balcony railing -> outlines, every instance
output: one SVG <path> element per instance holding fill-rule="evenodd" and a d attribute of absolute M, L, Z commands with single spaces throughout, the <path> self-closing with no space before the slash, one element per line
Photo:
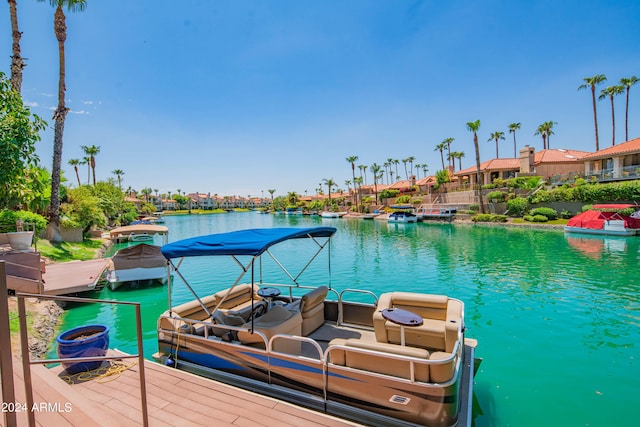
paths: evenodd
<path fill-rule="evenodd" d="M 616 169 L 610 168 L 592 171 L 587 174 L 574 172 L 566 174 L 553 175 L 550 179 L 550 185 L 574 184 L 575 180 L 581 178 L 588 181 L 603 182 L 636 179 L 640 179 L 640 165 L 632 165 Z"/>

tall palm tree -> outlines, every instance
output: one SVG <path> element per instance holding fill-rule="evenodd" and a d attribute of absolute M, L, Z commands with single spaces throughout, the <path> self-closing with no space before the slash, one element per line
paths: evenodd
<path fill-rule="evenodd" d="M 612 117 L 612 146 L 615 145 L 615 125 L 614 102 L 614 96 L 621 94 L 625 91 L 625 87 L 621 85 L 613 85 L 607 87 L 601 91 L 601 93 L 598 99 L 601 100 L 607 97 L 609 97 L 611 103 Z"/>
<path fill-rule="evenodd" d="M 547 129 L 546 122 L 539 125 L 534 135 L 541 135 L 543 142 L 543 151 L 547 149 L 546 137 L 547 139 Z"/>
<path fill-rule="evenodd" d="M 628 78 L 621 78 L 619 83 L 626 88 L 626 97 L 625 120 L 625 141 L 629 141 L 628 132 L 628 114 L 629 98 L 629 94 L 631 86 L 635 85 L 640 79 L 634 75 Z"/>
<path fill-rule="evenodd" d="M 593 111 L 595 131 L 596 151 L 599 151 L 599 147 L 598 126 L 597 121 L 596 102 L 595 89 L 597 85 L 607 80 L 605 74 L 598 74 L 591 77 L 587 77 L 583 78 L 584 83 L 578 87 L 578 90 L 590 88 L 592 96 Z"/>
<path fill-rule="evenodd" d="M 398 170 L 397 168 L 400 162 L 398 159 L 394 159 L 393 162 L 395 166 L 395 170 L 396 180 L 399 180 L 400 178 L 400 174 L 399 176 Z"/>
<path fill-rule="evenodd" d="M 450 137 L 445 139 L 441 142 L 446 143 L 447 148 L 447 152 L 449 153 L 451 152 L 450 148 L 451 144 L 455 139 L 455 138 Z M 453 167 L 453 163 L 452 161 L 452 165 Z"/>
<path fill-rule="evenodd" d="M 386 162 L 388 165 L 390 173 L 391 172 L 391 168 L 394 164 L 394 159 L 390 158 L 388 158 Z M 391 175 L 391 180 L 390 182 L 388 178 L 387 182 L 389 184 L 391 184 L 393 180 L 393 174 L 389 174 Z"/>
<path fill-rule="evenodd" d="M 373 175 L 374 185 L 375 199 L 377 205 L 378 202 L 378 198 L 377 185 L 378 179 L 380 175 L 381 166 L 375 163 L 373 163 L 370 167 L 371 171 Z"/>
<path fill-rule="evenodd" d="M 89 185 L 90 184 L 91 174 L 90 157 L 86 156 L 85 156 L 80 163 L 80 165 L 87 165 L 87 185 Z"/>
<path fill-rule="evenodd" d="M 499 140 L 505 140 L 504 133 L 505 132 L 500 131 L 496 131 L 491 134 L 489 139 L 487 140 L 490 142 L 494 140 L 495 140 L 496 148 L 496 158 L 499 158 L 499 149 L 498 151 Z"/>
<path fill-rule="evenodd" d="M 410 174 L 408 175 L 413 175 L 413 162 L 415 161 L 415 157 L 413 156 L 409 156 L 407 159 L 410 165 L 410 170 L 409 168 Z M 409 176 L 408 179 L 410 178 Z"/>
<path fill-rule="evenodd" d="M 358 159 L 358 156 L 353 155 L 355 156 L 350 156 L 346 158 L 346 161 L 350 163 L 351 165 L 353 182 L 355 183 L 355 163 Z M 355 203 L 357 207 L 358 205 L 358 200 L 357 195 L 354 190 Z"/>
<path fill-rule="evenodd" d="M 480 164 L 480 157 L 478 141 L 477 133 L 479 129 L 481 124 L 480 119 L 472 122 L 467 122 L 467 129 L 473 133 L 474 146 L 475 150 L 476 158 L 476 179 L 478 187 L 479 208 L 481 213 L 485 213 L 483 201 L 482 190 L 482 184 Z"/>
<path fill-rule="evenodd" d="M 58 43 L 59 65 L 58 98 L 58 105 L 53 115 L 53 120 L 55 121 L 54 130 L 53 159 L 50 202 L 48 215 L 49 219 L 49 224 L 47 236 L 50 241 L 59 242 L 62 240 L 59 229 L 60 219 L 60 197 L 61 169 L 63 145 L 63 136 L 65 119 L 69 110 L 65 104 L 65 94 L 66 90 L 65 77 L 65 54 L 64 47 L 66 39 L 66 17 L 63 11 L 63 5 L 71 12 L 82 11 L 86 8 L 86 0 L 49 0 L 50 4 L 56 9 L 54 15 L 54 32 Z"/>
<path fill-rule="evenodd" d="M 77 179 L 78 183 L 78 187 L 82 186 L 81 185 L 80 178 L 79 179 L 78 165 L 80 164 L 80 160 L 78 159 L 70 159 L 68 162 L 68 164 L 74 167 L 74 169 Z"/>
<path fill-rule="evenodd" d="M 428 170 L 428 166 L 427 164 L 423 164 L 421 165 L 424 175 L 425 178 L 428 176 L 426 175 L 429 169 Z"/>
<path fill-rule="evenodd" d="M 439 151 L 441 156 L 442 168 L 442 170 L 445 170 L 444 159 L 444 149 L 447 145 L 445 141 L 441 142 L 442 143 L 437 144 L 434 150 L 435 151 Z"/>
<path fill-rule="evenodd" d="M 12 42 L 11 83 L 12 89 L 21 94 L 22 76 L 23 69 L 26 65 L 23 58 L 21 56 L 20 42 L 22 34 L 19 30 L 18 21 L 16 0 L 8 0 L 10 11 L 10 17 L 12 32 Z"/>
<path fill-rule="evenodd" d="M 269 189 L 267 190 L 270 194 L 271 198 L 271 203 L 272 209 L 274 206 L 274 194 L 276 190 L 274 189 Z"/>
<path fill-rule="evenodd" d="M 116 175 L 118 183 L 120 190 L 122 190 L 121 183 L 121 177 L 126 173 L 122 170 L 120 169 L 116 169 L 112 171 L 112 174 Z"/>
<path fill-rule="evenodd" d="M 459 161 L 459 170 L 462 170 L 461 163 L 461 159 L 466 156 L 464 152 L 456 152 L 456 157 Z"/>
<path fill-rule="evenodd" d="M 92 146 L 81 146 L 87 156 L 89 156 L 89 160 L 92 173 L 93 177 L 93 183 L 94 187 L 96 185 L 95 164 L 95 157 L 100 151 L 100 146 L 90 145 Z"/>
<path fill-rule="evenodd" d="M 520 129 L 522 125 L 518 122 L 514 122 L 514 123 L 509 124 L 509 133 L 513 133 L 514 149 L 514 158 L 517 158 L 516 136 L 516 131 Z"/>
<path fill-rule="evenodd" d="M 407 162 L 410 160 L 407 158 L 403 159 L 402 160 L 404 166 L 405 174 L 405 179 L 409 180 L 408 176 L 407 167 Z"/>
<path fill-rule="evenodd" d="M 327 179 L 323 179 L 323 183 L 328 186 L 328 197 L 329 205 L 331 205 L 331 193 L 332 187 L 336 186 L 337 185 L 333 179 L 331 178 Z"/>
<path fill-rule="evenodd" d="M 558 123 L 552 121 L 548 121 L 543 123 L 544 128 L 545 126 L 547 141 L 547 148 L 551 150 L 550 143 L 550 136 L 554 134 L 553 130 L 552 130 L 554 125 Z"/>

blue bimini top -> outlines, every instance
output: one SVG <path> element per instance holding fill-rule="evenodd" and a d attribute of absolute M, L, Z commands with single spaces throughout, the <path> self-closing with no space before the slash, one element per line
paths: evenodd
<path fill-rule="evenodd" d="M 165 258 L 170 259 L 183 257 L 202 256 L 240 255 L 258 256 L 275 244 L 292 239 L 318 237 L 331 237 L 337 230 L 333 227 L 311 227 L 309 228 L 277 228 L 249 229 L 190 238 L 170 243 L 162 246 L 161 251 Z"/>

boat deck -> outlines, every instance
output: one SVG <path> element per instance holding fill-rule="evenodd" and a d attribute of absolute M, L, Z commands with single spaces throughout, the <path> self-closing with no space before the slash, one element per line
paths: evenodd
<path fill-rule="evenodd" d="M 149 420 L 150 426 L 283 426 L 358 426 L 358 424 L 250 392 L 179 370 L 173 369 L 151 361 L 145 361 L 145 367 Z M 31 367 L 35 403 L 45 402 L 51 404 L 58 402 L 59 409 L 35 413 L 36 426 L 67 426 L 84 425 L 135 426 L 142 425 L 138 370 L 135 365 L 116 376 L 100 379 L 96 378 L 70 385 L 59 377 L 65 374 L 61 367 L 50 369 L 35 365 Z M 22 375 L 22 362 L 14 358 L 14 374 L 16 386 L 16 401 L 25 402 Z M 17 414 L 18 425 L 27 425 L 27 415 L 23 412 Z M 65 403 L 71 408 L 65 412 Z"/>

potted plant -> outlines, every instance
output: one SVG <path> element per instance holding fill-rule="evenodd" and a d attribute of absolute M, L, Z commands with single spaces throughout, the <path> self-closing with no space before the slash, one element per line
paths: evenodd
<path fill-rule="evenodd" d="M 101 356 L 105 356 L 109 345 L 109 330 L 108 326 L 99 324 L 93 324 L 74 328 L 64 332 L 57 337 L 56 340 L 58 346 L 57 351 L 59 358 L 96 357 Z M 61 363 L 69 374 L 74 374 L 85 371 L 90 371 L 96 369 L 101 366 L 102 361 L 81 362 L 67 362 Z"/>

